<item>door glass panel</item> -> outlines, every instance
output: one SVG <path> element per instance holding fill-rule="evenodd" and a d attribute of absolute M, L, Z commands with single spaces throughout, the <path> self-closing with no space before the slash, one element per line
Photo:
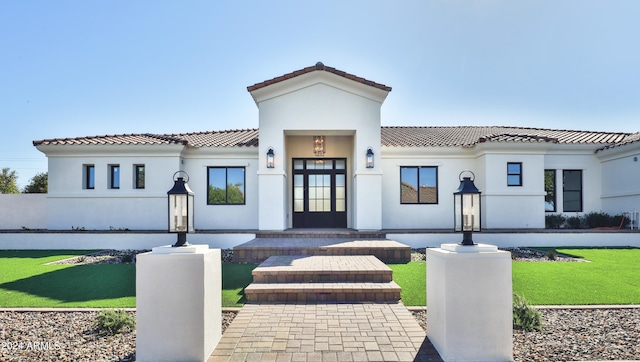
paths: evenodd
<path fill-rule="evenodd" d="M 335 186 L 336 210 L 338 212 L 345 212 L 346 198 L 345 174 L 336 174 L 336 188 Z"/>
<path fill-rule="evenodd" d="M 310 212 L 331 212 L 331 179 L 330 175 L 308 175 L 309 209 Z"/>
<path fill-rule="evenodd" d="M 304 212 L 304 179 L 303 175 L 294 175 L 294 212 Z"/>
<path fill-rule="evenodd" d="M 346 168 L 346 161 L 344 160 L 336 160 L 335 163 L 335 169 L 337 169 L 342 170 Z"/>
<path fill-rule="evenodd" d="M 304 160 L 294 160 L 293 163 L 294 169 L 299 170 L 304 169 Z"/>

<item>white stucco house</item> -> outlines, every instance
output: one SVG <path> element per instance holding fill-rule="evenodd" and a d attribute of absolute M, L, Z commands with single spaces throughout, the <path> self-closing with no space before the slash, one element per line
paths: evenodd
<path fill-rule="evenodd" d="M 601 211 L 615 214 L 640 208 L 640 133 L 596 132 L 513 127 L 381 127 L 381 107 L 392 88 L 318 63 L 312 66 L 250 86 L 248 90 L 259 110 L 258 128 L 178 134 L 130 134 L 38 140 L 33 144 L 48 157 L 49 184 L 47 228 L 51 230 L 69 230 L 72 226 L 93 229 L 167 230 L 167 191 L 173 186 L 173 174 L 180 169 L 189 175 L 188 183 L 195 194 L 195 228 L 202 230 L 283 230 L 293 228 L 346 228 L 361 230 L 453 229 L 453 192 L 458 188 L 460 172 L 467 170 L 474 173 L 476 186 L 482 191 L 482 227 L 486 229 L 544 229 L 546 213 L 568 214 Z"/>

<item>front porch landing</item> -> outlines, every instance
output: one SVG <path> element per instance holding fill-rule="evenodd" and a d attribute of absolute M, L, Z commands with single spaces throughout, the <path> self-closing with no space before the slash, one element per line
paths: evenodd
<path fill-rule="evenodd" d="M 259 264 L 271 256 L 288 255 L 313 256 L 320 255 L 336 256 L 355 255 L 373 255 L 385 263 L 408 263 L 411 259 L 411 247 L 390 239 L 380 238 L 336 237 L 315 237 L 307 235 L 297 235 L 293 237 L 289 236 L 285 237 L 260 237 L 240 245 L 234 247 L 234 262 Z"/>

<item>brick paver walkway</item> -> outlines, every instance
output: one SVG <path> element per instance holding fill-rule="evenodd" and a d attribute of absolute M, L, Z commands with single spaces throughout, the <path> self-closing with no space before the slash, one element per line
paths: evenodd
<path fill-rule="evenodd" d="M 441 361 L 440 357 L 427 338 L 424 331 L 402 303 L 390 303 L 324 304 L 245 304 L 225 333 L 207 362 L 228 361 Z"/>

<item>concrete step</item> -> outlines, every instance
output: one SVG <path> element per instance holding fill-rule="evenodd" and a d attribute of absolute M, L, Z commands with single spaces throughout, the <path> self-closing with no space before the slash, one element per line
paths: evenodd
<path fill-rule="evenodd" d="M 245 295 L 248 303 L 315 303 L 336 302 L 334 303 L 347 302 L 355 303 L 364 302 L 397 302 L 400 298 L 401 287 L 391 280 L 391 282 L 375 283 L 262 283 L 253 283 L 245 288 Z"/>
<path fill-rule="evenodd" d="M 306 283 L 371 282 L 382 283 L 392 281 L 392 270 L 374 256 L 290 256 L 271 256 L 252 272 L 254 283 Z"/>

